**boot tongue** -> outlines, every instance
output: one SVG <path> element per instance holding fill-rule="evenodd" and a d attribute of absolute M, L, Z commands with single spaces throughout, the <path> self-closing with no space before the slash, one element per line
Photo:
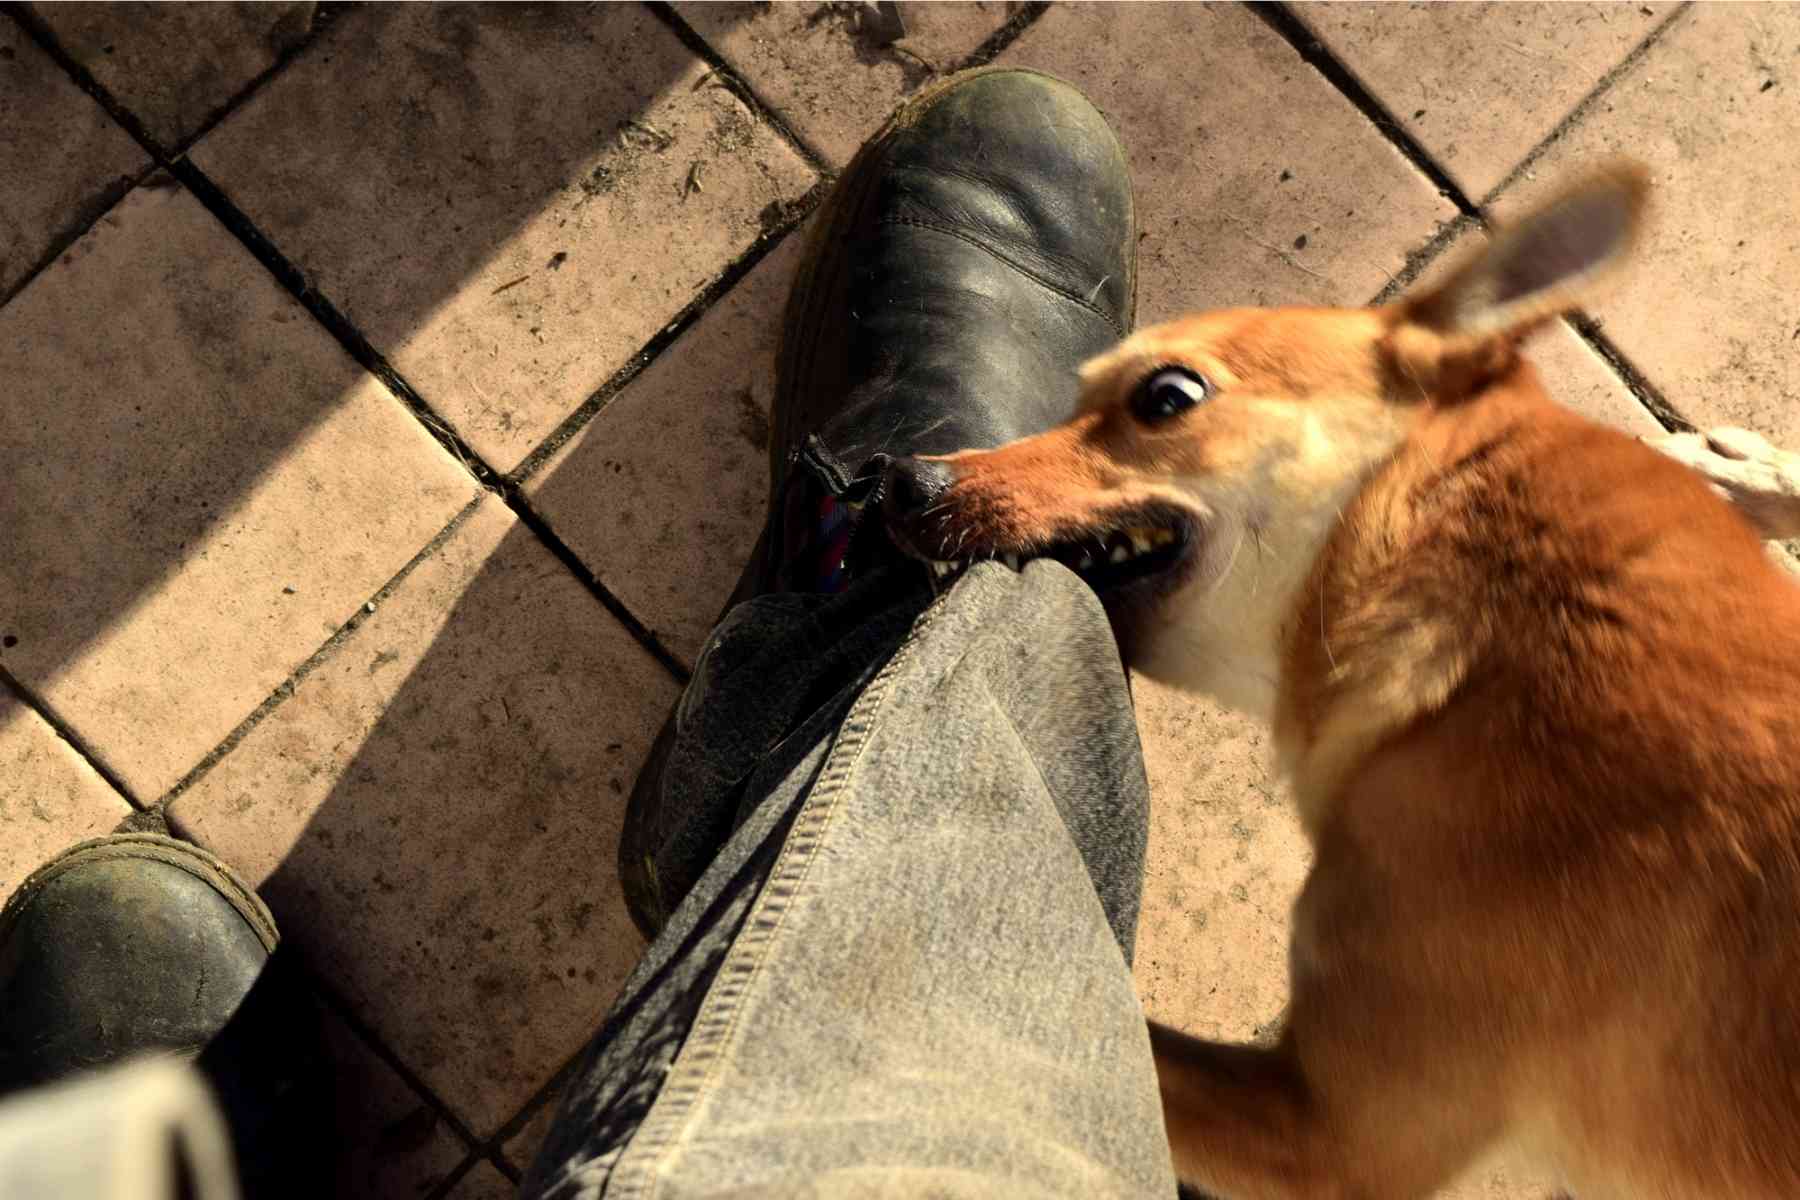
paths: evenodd
<path fill-rule="evenodd" d="M 796 465 L 785 490 L 782 515 L 784 555 L 777 568 L 777 591 L 835 594 L 846 590 L 854 579 L 898 557 L 879 520 L 880 491 L 891 456 L 877 453 L 846 483 L 839 486 L 819 472 L 806 469 L 804 460 Z"/>

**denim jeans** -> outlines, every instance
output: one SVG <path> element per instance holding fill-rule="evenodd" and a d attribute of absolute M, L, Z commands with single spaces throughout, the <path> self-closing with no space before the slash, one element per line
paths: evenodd
<path fill-rule="evenodd" d="M 684 702 L 667 779 L 683 803 L 675 848 L 694 858 L 696 883 L 639 965 L 576 1073 L 522 1192 L 533 1198 L 756 1196 L 1174 1196 L 1175 1190 L 1145 1027 L 1129 972 L 1146 840 L 1146 784 L 1127 688 L 1109 628 L 1094 596 L 1060 565 L 1037 561 L 1018 574 L 993 564 L 976 567 L 940 598 L 899 574 L 875 575 L 841 596 L 768 595 L 734 609 L 711 638 Z M 191 1066 L 150 1061 L 0 1103 L 0 1195 L 236 1200 L 227 1127 Z"/>
<path fill-rule="evenodd" d="M 688 828 L 726 839 L 627 983 L 623 996 L 580 1064 L 522 1193 L 533 1198 L 752 1196 L 1174 1196 L 1172 1175 L 1145 1026 L 1128 970 L 1144 864 L 1147 787 L 1125 678 L 1105 616 L 1093 594 L 1062 566 L 1034 561 L 1021 573 L 981 564 L 936 598 L 912 575 L 875 575 L 841 596 L 768 595 L 733 609 L 707 646 L 681 710 L 664 793 L 679 798 Z M 685 849 L 711 853 L 697 833 Z"/>

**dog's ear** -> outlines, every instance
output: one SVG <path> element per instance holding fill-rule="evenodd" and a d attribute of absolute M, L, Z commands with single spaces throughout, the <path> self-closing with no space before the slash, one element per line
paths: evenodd
<path fill-rule="evenodd" d="M 1397 373 L 1398 395 L 1429 394 L 1441 401 L 1454 401 L 1476 392 L 1483 381 L 1504 370 L 1515 356 L 1517 341 L 1535 327 L 1594 298 L 1632 253 L 1643 228 L 1649 182 L 1647 172 L 1634 162 L 1616 161 L 1575 179 L 1546 202 L 1498 234 L 1440 284 L 1389 309 L 1388 350 Z"/>
<path fill-rule="evenodd" d="M 1636 163 L 1620 160 L 1578 177 L 1523 218 L 1503 229 L 1438 287 L 1401 303 L 1401 320 L 1453 340 L 1516 337 L 1547 320 L 1591 300 L 1632 253 L 1643 227 L 1649 184 L 1648 172 Z"/>

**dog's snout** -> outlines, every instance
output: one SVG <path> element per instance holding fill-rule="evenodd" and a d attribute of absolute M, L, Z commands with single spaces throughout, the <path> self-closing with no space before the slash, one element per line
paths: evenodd
<path fill-rule="evenodd" d="M 889 516 L 917 515 L 943 495 L 955 481 L 956 475 L 948 463 L 913 458 L 895 460 L 888 468 L 884 503 Z"/>

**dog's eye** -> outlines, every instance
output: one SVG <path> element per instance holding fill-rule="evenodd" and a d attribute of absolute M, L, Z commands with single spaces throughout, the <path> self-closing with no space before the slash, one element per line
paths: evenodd
<path fill-rule="evenodd" d="M 1166 368 L 1146 377 L 1133 398 L 1133 409 L 1138 418 L 1149 424 L 1165 421 L 1205 401 L 1210 391 L 1204 377 L 1186 368 Z"/>

